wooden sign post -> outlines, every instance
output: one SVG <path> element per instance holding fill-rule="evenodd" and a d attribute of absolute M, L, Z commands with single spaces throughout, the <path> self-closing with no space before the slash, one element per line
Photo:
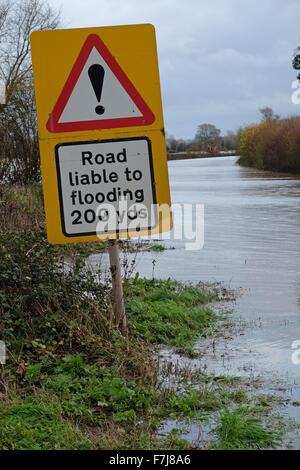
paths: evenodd
<path fill-rule="evenodd" d="M 119 244 L 118 240 L 109 240 L 109 255 L 111 275 L 112 279 L 113 297 L 114 300 L 113 303 L 115 318 L 115 323 L 120 329 L 123 334 L 128 335 L 128 321 L 125 307 L 125 303 L 122 282 L 121 272 L 120 265 L 119 248 Z"/>

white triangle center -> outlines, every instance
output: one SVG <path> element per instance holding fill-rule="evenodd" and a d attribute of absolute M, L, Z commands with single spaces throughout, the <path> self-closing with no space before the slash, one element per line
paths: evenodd
<path fill-rule="evenodd" d="M 93 47 L 74 88 L 58 121 L 60 123 L 78 122 L 125 118 L 141 117 L 142 114 L 100 54 L 97 49 Z M 101 98 L 99 103 L 97 99 L 88 72 L 89 67 L 94 64 L 98 64 L 102 66 L 104 70 L 104 77 Z M 104 111 L 102 115 L 97 114 L 95 110 L 98 105 L 104 106 Z"/>

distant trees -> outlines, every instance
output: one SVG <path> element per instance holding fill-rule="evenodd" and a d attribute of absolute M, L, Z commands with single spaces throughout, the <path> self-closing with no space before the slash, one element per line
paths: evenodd
<path fill-rule="evenodd" d="M 292 64 L 294 69 L 298 71 L 300 71 L 300 45 L 296 50 L 296 52 L 295 52 Z M 300 72 L 297 76 L 298 80 L 300 80 Z"/>
<path fill-rule="evenodd" d="M 264 121 L 274 120 L 278 120 L 280 117 L 279 115 L 274 113 L 273 109 L 269 107 L 265 107 L 263 108 L 259 108 L 259 112 L 261 113 L 261 120 Z"/>
<path fill-rule="evenodd" d="M 0 78 L 5 88 L 6 102 L 0 106 L 0 181 L 22 184 L 40 180 L 40 173 L 38 141 L 30 50 L 30 35 L 33 30 L 40 30 L 55 29 L 59 23 L 59 14 L 50 8 L 48 4 L 41 0 L 0 0 Z"/>
<path fill-rule="evenodd" d="M 168 134 L 166 136 L 166 143 L 168 151 L 173 152 L 183 152 L 187 150 L 188 144 L 184 139 L 177 139 L 173 136 Z"/>
<path fill-rule="evenodd" d="M 238 138 L 237 133 L 236 133 L 232 131 L 227 131 L 227 132 L 225 136 L 221 136 L 220 140 L 221 146 L 223 149 L 228 151 L 230 150 L 234 150 L 237 148 L 237 144 Z"/>
<path fill-rule="evenodd" d="M 206 149 L 208 145 L 213 146 L 217 146 L 220 142 L 221 129 L 218 129 L 215 125 L 205 123 L 198 126 L 194 140 L 197 143 L 204 149 Z"/>
<path fill-rule="evenodd" d="M 194 139 L 192 140 L 177 139 L 173 136 L 169 134 L 166 134 L 166 139 L 167 149 L 169 153 L 192 152 L 216 153 L 216 151 L 228 151 L 237 149 L 238 134 L 232 131 L 227 131 L 226 135 L 221 136 L 221 130 L 214 125 L 205 123 L 198 126 Z"/>

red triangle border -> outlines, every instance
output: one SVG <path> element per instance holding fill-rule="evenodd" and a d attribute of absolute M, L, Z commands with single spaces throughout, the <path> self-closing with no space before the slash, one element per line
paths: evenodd
<path fill-rule="evenodd" d="M 155 120 L 155 116 L 119 65 L 98 35 L 94 34 L 90 34 L 87 38 L 83 46 L 60 95 L 47 122 L 46 126 L 48 131 L 53 133 L 105 129 L 151 125 Z M 95 47 L 98 51 L 118 80 L 143 115 L 138 117 L 106 119 L 99 119 L 91 121 L 81 121 L 61 123 L 58 122 L 83 69 L 93 47 Z"/>

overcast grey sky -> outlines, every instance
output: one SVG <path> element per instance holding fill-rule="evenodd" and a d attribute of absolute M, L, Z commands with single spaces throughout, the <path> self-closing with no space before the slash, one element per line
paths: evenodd
<path fill-rule="evenodd" d="M 228 130 L 236 130 L 239 126 L 260 120 L 258 107 L 270 106 L 281 116 L 300 114 L 300 104 L 296 105 L 291 103 L 292 83 L 297 76 L 291 65 L 293 52 L 300 43 L 300 0 L 98 0 L 48 0 L 53 7 L 61 8 L 63 23 L 66 28 L 147 23 L 152 23 L 156 29 L 164 115 L 166 132 L 180 138 L 193 138 L 198 124 L 212 123 L 221 129 L 224 134 Z"/>

